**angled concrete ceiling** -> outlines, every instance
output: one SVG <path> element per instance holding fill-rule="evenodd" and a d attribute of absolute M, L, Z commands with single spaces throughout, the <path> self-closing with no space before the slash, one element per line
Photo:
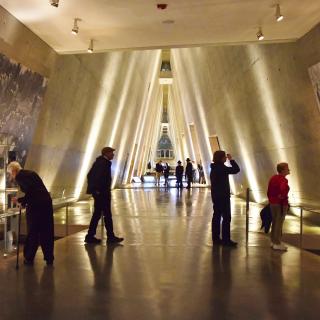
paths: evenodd
<path fill-rule="evenodd" d="M 119 49 L 177 47 L 214 44 L 228 44 L 252 42 L 257 41 L 256 35 L 260 25 L 267 41 L 290 41 L 301 37 L 320 21 L 320 0 L 314 0 L 198 0 L 162 0 L 158 3 L 167 3 L 167 7 L 164 11 L 157 8 L 157 1 L 145 0 L 61 0 L 58 8 L 53 7 L 49 4 L 49 0 L 0 0 L 0 4 L 8 11 L 59 53 L 67 53 L 86 52 L 90 39 L 94 39 L 94 48 L 96 52 Z M 275 20 L 275 4 L 280 2 L 285 19 L 278 24 Z M 74 18 L 83 19 L 79 23 L 80 33 L 76 36 L 70 35 Z"/>

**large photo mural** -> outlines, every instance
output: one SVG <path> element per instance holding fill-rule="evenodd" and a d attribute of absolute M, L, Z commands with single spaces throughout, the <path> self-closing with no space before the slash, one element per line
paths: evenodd
<path fill-rule="evenodd" d="M 315 94 L 319 109 L 320 111 L 320 62 L 310 67 L 308 71 L 309 71 L 309 74 L 312 84 Z"/>
<path fill-rule="evenodd" d="M 14 159 L 18 161 L 24 166 L 32 140 L 39 113 L 42 105 L 47 83 L 47 79 L 22 65 L 8 58 L 0 53 L 0 146 L 0 154 L 2 162 L 4 161 L 3 154 L 5 150 L 4 145 L 10 145 L 9 149 L 10 151 L 6 156 L 12 160 Z"/>

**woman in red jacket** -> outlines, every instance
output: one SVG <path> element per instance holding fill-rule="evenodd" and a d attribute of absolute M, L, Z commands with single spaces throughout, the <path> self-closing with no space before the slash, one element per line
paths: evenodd
<path fill-rule="evenodd" d="M 281 242 L 282 234 L 282 229 L 285 218 L 285 216 L 288 211 L 288 195 L 289 189 L 288 180 L 285 178 L 290 172 L 288 165 L 288 163 L 279 163 L 277 166 L 277 170 L 278 174 L 271 177 L 269 182 L 267 195 L 269 200 L 272 216 L 271 242 L 271 247 L 275 250 L 287 251 L 287 247 Z"/>

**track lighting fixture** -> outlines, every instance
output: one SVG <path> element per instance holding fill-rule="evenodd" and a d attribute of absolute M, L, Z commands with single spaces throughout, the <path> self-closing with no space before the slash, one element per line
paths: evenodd
<path fill-rule="evenodd" d="M 260 41 L 264 39 L 264 35 L 263 35 L 261 27 L 260 27 L 256 35 L 259 41 Z"/>
<path fill-rule="evenodd" d="M 81 21 L 81 19 L 77 18 L 74 19 L 74 24 L 71 32 L 72 34 L 77 35 L 79 31 L 78 22 L 79 21 Z"/>
<path fill-rule="evenodd" d="M 89 45 L 88 50 L 86 50 L 90 53 L 93 53 L 93 39 L 91 39 Z"/>
<path fill-rule="evenodd" d="M 280 6 L 278 3 L 276 6 L 276 13 L 275 18 L 276 16 L 276 21 L 279 22 L 283 20 L 284 18 L 284 17 L 281 13 Z"/>
<path fill-rule="evenodd" d="M 59 5 L 59 0 L 50 0 L 50 4 L 55 7 L 58 7 Z"/>

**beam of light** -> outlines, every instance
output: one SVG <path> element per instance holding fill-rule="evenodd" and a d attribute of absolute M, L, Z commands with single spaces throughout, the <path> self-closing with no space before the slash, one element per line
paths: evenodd
<path fill-rule="evenodd" d="M 149 159 L 153 166 L 154 155 L 156 151 L 158 128 L 154 123 L 160 123 L 160 118 L 161 114 L 158 111 L 160 107 L 159 105 L 160 93 L 160 87 L 156 81 L 155 81 L 153 86 L 151 86 L 152 90 L 151 99 L 148 105 L 150 106 L 148 110 L 149 115 L 148 116 L 148 120 L 143 137 L 145 139 L 146 149 L 145 157 L 144 162 L 144 169 Z M 148 154 L 151 149 L 150 156 Z"/>
<path fill-rule="evenodd" d="M 204 136 L 206 141 L 205 143 L 200 146 L 202 161 L 207 161 L 211 162 L 211 146 L 210 146 L 208 125 L 205 114 L 205 106 L 201 94 L 201 87 L 196 84 L 200 81 L 194 76 L 197 75 L 197 71 L 194 67 L 185 77 L 187 79 L 191 79 L 192 88 L 184 88 L 184 92 L 192 92 L 194 84 L 196 87 L 193 93 L 195 101 L 196 102 L 184 100 L 184 104 L 189 105 L 185 111 L 193 116 L 196 123 L 200 124 L 201 129 L 200 133 L 200 137 Z M 227 103 L 225 107 L 227 109 L 226 112 L 231 120 L 228 126 L 228 131 L 233 132 L 240 146 L 239 147 L 245 168 L 241 168 L 246 174 L 251 187 L 256 190 L 258 190 L 258 183 L 251 158 L 250 146 L 247 146 L 242 138 L 242 135 L 240 125 L 237 121 L 234 104 L 228 92 L 223 93 L 226 95 Z M 177 74 L 179 74 L 185 69 L 181 64 L 182 58 L 177 55 L 182 53 L 175 52 L 175 64 Z M 236 194 L 236 184 L 232 176 L 230 179 L 231 188 L 234 194 Z M 188 66 L 192 65 L 196 65 L 189 55 L 186 63 Z M 221 131 L 217 130 L 220 137 L 226 128 L 220 123 Z M 255 191 L 253 194 L 254 199 L 260 201 L 259 193 Z M 177 80 L 180 89 L 183 88 L 181 80 Z M 197 106 L 196 111 L 192 110 L 195 104 Z M 199 54 L 198 50 L 195 54 Z"/>
<path fill-rule="evenodd" d="M 173 138 L 173 143 L 175 154 L 175 159 L 177 160 L 181 160 L 182 158 L 181 145 L 182 145 L 179 127 L 178 118 L 176 110 L 178 106 L 176 106 L 173 93 L 173 88 L 171 87 L 169 91 L 168 98 L 168 111 L 170 120 L 170 124 Z"/>
<path fill-rule="evenodd" d="M 267 79 L 272 78 L 271 70 L 269 71 L 265 61 L 267 60 L 266 55 L 261 49 L 262 47 L 255 45 L 249 45 L 247 48 L 249 57 L 256 62 L 251 69 L 258 87 L 263 106 L 260 110 L 264 113 L 264 119 L 266 119 L 276 149 L 271 150 L 269 151 L 276 155 L 271 158 L 275 159 L 274 168 L 278 162 L 288 162 L 292 172 L 297 172 L 296 167 L 297 169 L 296 159 L 292 158 L 288 158 L 287 148 L 284 143 L 283 134 L 289 134 L 281 130 L 280 124 L 281 118 L 279 110 L 278 112 L 279 105 L 273 91 L 272 85 L 273 83 Z M 288 178 L 292 190 L 300 190 L 299 185 L 299 177 L 296 175 L 293 176 L 289 175 Z M 290 195 L 292 201 L 292 192 Z M 296 198 L 295 201 L 300 200 Z"/>
<path fill-rule="evenodd" d="M 133 137 L 130 131 L 128 130 L 133 129 L 128 126 L 127 125 L 121 133 L 125 135 L 126 139 L 121 139 L 121 141 L 117 159 L 121 159 L 127 147 L 127 140 L 130 136 L 132 142 L 131 143 L 131 149 L 129 152 L 128 165 L 125 174 L 125 180 L 127 180 L 131 165 L 131 162 L 134 160 L 132 174 L 135 168 L 136 160 L 138 158 L 141 144 L 142 135 L 146 122 L 146 118 L 148 105 L 146 102 L 149 94 L 146 88 L 142 104 L 142 108 L 138 109 L 140 110 L 138 118 L 136 121 L 135 132 Z M 126 80 L 129 80 L 125 84 L 124 92 L 126 90 L 126 95 L 125 99 L 120 99 L 124 106 L 127 99 L 127 93 L 129 90 L 129 85 L 133 83 L 132 79 L 135 72 L 134 65 L 137 64 L 139 59 L 141 59 L 141 52 L 135 58 L 130 67 Z M 151 53 L 154 55 L 154 59 L 151 59 L 153 70 L 158 69 L 158 64 L 156 63 L 160 58 L 160 50 L 155 53 Z M 113 134 L 110 140 L 112 144 L 117 133 L 119 134 L 119 121 L 117 120 L 113 130 Z M 120 171 L 120 166 L 116 166 L 115 169 L 113 183 L 112 188 L 116 184 Z M 120 106 L 120 111 L 117 112 L 117 119 L 120 119 L 123 108 L 124 107 Z M 133 160 L 135 146 L 137 143 L 137 149 L 136 154 Z M 155 81 L 155 71 L 152 72 L 153 81 Z"/>
<path fill-rule="evenodd" d="M 206 112 L 206 105 L 203 99 L 203 91 L 201 87 L 200 81 L 196 79 L 197 73 L 197 64 L 194 63 L 195 59 L 198 59 L 201 53 L 201 48 L 196 48 L 187 51 L 186 58 L 187 69 L 180 67 L 180 72 L 177 69 L 176 73 L 179 74 L 183 70 L 187 70 L 188 72 L 186 79 L 190 79 L 190 83 L 192 83 L 192 87 L 189 92 L 193 92 L 194 101 L 185 104 L 188 113 L 192 115 L 193 120 L 195 123 L 195 133 L 198 138 L 199 150 L 202 163 L 210 163 L 212 154 L 211 147 L 209 139 L 210 134 L 209 133 Z M 183 52 L 177 50 L 173 50 L 173 60 L 179 59 L 178 54 Z M 208 181 L 208 166 L 204 166 L 204 172 L 206 181 Z M 191 54 L 196 55 L 192 58 Z M 175 66 L 179 66 L 178 64 L 174 64 Z M 200 159 L 195 159 L 198 161 Z"/>
<path fill-rule="evenodd" d="M 100 87 L 99 96 L 95 107 L 95 111 L 87 140 L 86 147 L 77 179 L 76 182 L 75 193 L 75 197 L 78 198 L 80 194 L 84 184 L 88 170 L 92 160 L 93 154 L 96 148 L 96 144 L 99 136 L 108 106 L 109 102 L 112 92 L 112 90 L 107 90 L 103 85 Z M 118 71 L 121 56 L 118 54 L 110 54 L 110 63 L 108 64 L 108 68 L 106 67 L 103 73 L 103 84 L 108 79 L 113 80 L 114 82 L 114 77 Z"/>
<path fill-rule="evenodd" d="M 236 110 L 235 103 L 229 93 L 226 89 L 223 94 L 226 96 L 227 100 L 225 107 L 228 114 L 231 120 L 228 124 L 228 128 L 224 130 L 228 130 L 233 132 L 240 150 L 242 167 L 241 169 L 246 175 L 249 186 L 252 190 L 254 201 L 258 202 L 262 201 L 259 190 L 259 186 L 254 167 L 252 159 L 252 155 L 251 146 L 247 144 L 245 139 L 243 137 L 241 125 L 237 118 L 234 110 Z M 237 194 L 234 178 L 232 175 L 230 178 L 230 182 L 233 194 Z"/>
<path fill-rule="evenodd" d="M 182 160 L 186 158 L 187 156 L 187 151 L 186 153 L 187 147 L 186 142 L 184 136 L 184 132 L 183 113 L 183 109 L 182 111 L 180 96 L 178 92 L 179 89 L 176 87 L 176 83 L 175 81 L 172 87 L 172 96 L 173 96 L 172 100 L 174 104 L 171 108 L 172 112 L 173 112 L 176 126 L 177 138 L 177 145 L 179 150 L 180 156 L 178 160 Z"/>
<path fill-rule="evenodd" d="M 134 144 L 137 144 L 137 151 L 133 160 L 133 168 L 136 168 L 137 159 L 139 158 L 141 153 L 141 149 L 143 146 L 142 139 L 144 138 L 145 128 L 146 128 L 148 111 L 150 107 L 150 101 L 151 97 L 152 89 L 157 79 L 159 71 L 160 65 L 161 51 L 157 50 L 153 60 L 151 61 L 150 78 L 150 85 L 149 90 L 145 90 L 145 92 L 137 123 L 136 129 L 134 137 Z M 134 170 L 133 170 L 130 177 L 128 177 L 131 181 Z M 152 82 L 152 87 L 151 85 Z M 133 152 L 132 155 L 133 157 Z M 132 157 L 131 160 L 132 162 Z"/>
<path fill-rule="evenodd" d="M 184 136 L 187 147 L 184 151 L 188 153 L 184 155 L 187 157 L 195 158 L 195 154 L 189 125 L 191 121 L 189 111 L 185 105 L 192 105 L 189 95 L 184 95 L 182 98 L 182 92 L 184 92 L 183 87 L 181 83 L 181 76 L 177 76 L 183 74 L 184 67 L 181 64 L 181 59 L 175 57 L 177 56 L 177 50 L 172 50 L 172 70 L 173 76 L 175 80 L 174 84 L 176 84 L 176 92 L 179 97 L 180 104 L 183 111 L 182 113 L 185 126 L 184 131 L 185 136 Z"/>
<path fill-rule="evenodd" d="M 129 88 L 132 83 L 132 79 L 134 74 L 134 69 L 136 61 L 138 57 L 135 55 L 130 57 L 129 65 L 127 71 L 126 70 L 126 75 L 123 87 L 121 92 L 122 92 L 119 103 L 117 109 L 116 116 L 112 126 L 113 127 L 110 139 L 108 139 L 107 145 L 113 146 L 115 140 L 116 134 L 119 134 L 119 128 L 120 120 L 123 115 L 123 112 L 126 105 L 129 92 Z"/>
<path fill-rule="evenodd" d="M 132 80 L 135 73 L 135 69 L 136 63 L 138 57 L 135 52 L 130 58 L 128 69 L 126 73 L 126 76 L 122 91 L 122 92 L 116 113 L 112 131 L 111 137 L 106 140 L 106 145 L 114 146 L 117 150 L 115 159 L 113 162 L 114 171 L 111 189 L 112 187 L 113 189 L 117 181 L 120 170 L 120 163 L 124 156 L 125 152 L 125 148 L 127 145 L 127 141 L 129 134 L 130 126 L 124 126 L 119 131 L 121 117 L 123 116 L 124 109 L 128 102 L 129 89 L 132 84 Z M 121 132 L 121 139 L 119 144 L 115 147 L 115 141 L 116 137 L 119 138 L 119 132 Z M 130 151 L 127 164 L 130 169 Z M 130 145 L 134 147 L 133 143 Z"/>

